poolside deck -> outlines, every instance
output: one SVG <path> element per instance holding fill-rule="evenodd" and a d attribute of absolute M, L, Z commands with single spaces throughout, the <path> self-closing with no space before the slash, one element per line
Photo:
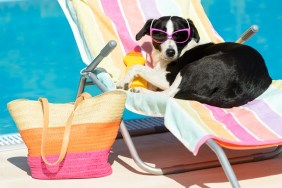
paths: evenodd
<path fill-rule="evenodd" d="M 123 139 L 119 139 L 114 143 L 113 151 L 110 157 L 110 162 L 112 163 L 113 173 L 109 176 L 101 178 L 66 180 L 39 180 L 33 179 L 30 175 L 29 169 L 26 161 L 27 149 L 19 149 L 0 152 L 0 188 L 18 187 L 41 188 L 48 187 L 52 188 L 63 187 L 101 187 L 106 188 L 110 187 L 135 188 L 177 188 L 183 187 L 222 188 L 231 187 L 221 167 L 195 171 L 178 174 L 159 176 L 153 175 L 149 175 L 139 169 L 131 158 L 125 145 Z M 141 157 L 145 162 L 155 164 L 159 167 L 163 167 L 171 165 L 191 163 L 203 161 L 209 159 L 215 159 L 214 155 L 207 147 L 203 147 L 200 151 L 199 155 L 195 157 L 188 151 L 169 133 L 158 134 L 136 137 L 133 138 Z M 267 187 L 272 188 L 281 187 L 282 181 L 282 154 L 276 158 L 264 161 L 234 165 L 233 168 L 239 180 L 241 187 L 250 188 L 250 187 L 263 188 Z M 227 151 L 228 156 L 236 156 L 248 153 L 251 151 L 239 152 L 235 151 Z"/>

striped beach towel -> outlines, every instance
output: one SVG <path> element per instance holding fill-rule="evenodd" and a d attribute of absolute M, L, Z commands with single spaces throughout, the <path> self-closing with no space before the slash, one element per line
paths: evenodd
<path fill-rule="evenodd" d="M 142 114 L 159 117 L 164 117 L 166 127 L 192 152 L 196 155 L 199 149 L 208 139 L 212 138 L 222 146 L 227 148 L 236 149 L 255 149 L 281 145 L 282 143 L 282 80 L 275 80 L 271 85 L 263 94 L 254 100 L 240 107 L 234 107 L 229 109 L 219 108 L 193 101 L 175 99 L 163 96 L 159 96 L 155 94 L 133 94 L 129 93 L 127 98 L 126 107 L 130 110 Z"/>

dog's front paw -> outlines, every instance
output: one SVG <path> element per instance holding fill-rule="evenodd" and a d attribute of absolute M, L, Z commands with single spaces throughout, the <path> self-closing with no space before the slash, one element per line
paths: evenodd
<path fill-rule="evenodd" d="M 141 89 L 139 88 L 130 88 L 129 91 L 133 93 L 141 93 Z"/>
<path fill-rule="evenodd" d="M 128 90 L 129 88 L 129 83 L 121 82 L 119 82 L 116 86 L 117 90 L 118 89 Z"/>
<path fill-rule="evenodd" d="M 147 89 L 140 87 L 136 87 L 134 88 L 130 88 L 129 91 L 135 93 L 147 93 Z"/>
<path fill-rule="evenodd" d="M 134 65 L 118 83 L 117 86 L 116 84 L 117 89 L 121 89 L 128 90 L 130 86 L 130 85 L 135 77 L 137 76 L 136 72 L 136 68 Z"/>

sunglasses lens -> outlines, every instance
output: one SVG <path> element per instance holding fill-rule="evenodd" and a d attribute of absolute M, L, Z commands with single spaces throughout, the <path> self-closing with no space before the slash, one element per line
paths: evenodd
<path fill-rule="evenodd" d="M 179 42 L 179 43 L 187 41 L 188 37 L 189 39 L 189 34 L 187 30 L 182 30 L 184 31 L 178 31 L 174 33 L 173 33 L 172 37 L 175 42 Z"/>
<path fill-rule="evenodd" d="M 152 36 L 153 40 L 160 43 L 164 42 L 167 38 L 167 34 L 165 32 L 157 30 L 153 30 L 152 32 Z"/>

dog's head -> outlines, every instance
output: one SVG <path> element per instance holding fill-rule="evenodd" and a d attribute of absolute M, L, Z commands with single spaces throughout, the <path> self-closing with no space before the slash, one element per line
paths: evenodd
<path fill-rule="evenodd" d="M 189 19 L 184 19 L 180 17 L 174 16 L 165 16 L 158 19 L 151 19 L 146 22 L 142 29 L 138 32 L 136 36 L 136 40 L 140 40 L 143 36 L 148 35 L 152 36 L 152 41 L 154 48 L 160 52 L 160 58 L 167 61 L 173 61 L 177 59 L 183 50 L 192 39 L 198 43 L 200 39 L 198 32 L 193 22 Z"/>

